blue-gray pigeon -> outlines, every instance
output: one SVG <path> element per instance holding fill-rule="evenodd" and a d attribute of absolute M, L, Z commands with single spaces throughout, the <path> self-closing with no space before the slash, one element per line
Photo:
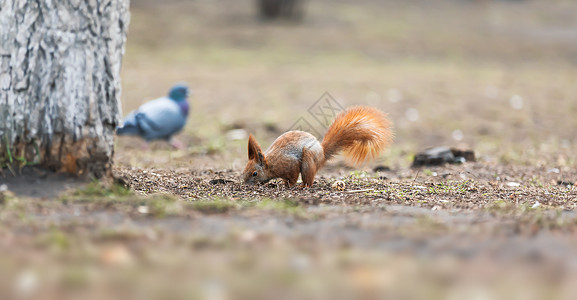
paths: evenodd
<path fill-rule="evenodd" d="M 118 135 L 126 135 L 139 136 L 145 139 L 147 142 L 153 140 L 166 140 L 173 146 L 177 148 L 182 148 L 182 144 L 172 139 L 173 135 L 179 132 L 185 126 L 189 111 L 189 106 L 187 99 L 189 94 L 188 87 L 183 84 L 177 84 L 171 88 L 167 97 L 159 98 L 143 104 L 136 110 L 126 116 L 121 127 L 118 127 L 116 131 Z"/>

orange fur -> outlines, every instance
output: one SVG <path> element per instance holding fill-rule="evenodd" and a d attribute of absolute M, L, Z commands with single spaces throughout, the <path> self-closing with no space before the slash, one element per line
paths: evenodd
<path fill-rule="evenodd" d="M 338 115 L 329 128 L 322 142 L 322 146 L 325 153 L 325 159 L 328 160 L 340 151 L 344 151 L 344 155 L 356 164 L 360 164 L 368 159 L 375 159 L 392 141 L 392 136 L 391 123 L 383 112 L 377 109 L 369 107 L 357 106 L 348 109 L 344 112 Z"/>
<path fill-rule="evenodd" d="M 321 144 L 311 134 L 301 131 L 290 131 L 278 137 L 264 153 L 252 135 L 249 137 L 248 148 L 249 161 L 246 166 L 242 176 L 245 183 L 263 183 L 275 178 L 282 178 L 289 186 L 293 186 L 297 181 L 300 172 L 303 182 L 303 186 L 312 186 L 317 171 L 331 158 L 336 154 L 343 151 L 345 156 L 357 164 L 367 160 L 376 158 L 391 142 L 392 138 L 391 122 L 387 119 L 386 115 L 377 109 L 368 107 L 352 107 L 338 115 L 329 128 Z"/>

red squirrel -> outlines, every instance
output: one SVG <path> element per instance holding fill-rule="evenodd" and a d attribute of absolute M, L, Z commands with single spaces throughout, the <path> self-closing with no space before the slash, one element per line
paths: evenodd
<path fill-rule="evenodd" d="M 368 159 L 374 159 L 391 143 L 392 139 L 391 123 L 384 113 L 375 108 L 359 106 L 348 109 L 338 115 L 328 129 L 321 143 L 310 133 L 302 131 L 289 131 L 279 136 L 264 153 L 252 134 L 248 138 L 248 156 L 249 160 L 242 174 L 243 181 L 248 184 L 265 183 L 272 179 L 281 178 L 291 187 L 295 185 L 300 173 L 304 187 L 311 187 L 316 173 L 326 162 L 339 152 L 343 151 L 345 156 L 357 165 Z"/>

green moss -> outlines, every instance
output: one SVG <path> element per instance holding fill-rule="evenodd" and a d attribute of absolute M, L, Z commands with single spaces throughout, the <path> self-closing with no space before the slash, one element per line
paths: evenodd
<path fill-rule="evenodd" d="M 192 202 L 190 205 L 191 208 L 200 212 L 212 214 L 225 213 L 229 211 L 238 207 L 235 202 L 227 199 L 200 199 Z"/>
<path fill-rule="evenodd" d="M 182 205 L 178 202 L 176 197 L 168 194 L 154 194 L 149 197 L 144 199 L 143 204 L 147 206 L 149 210 L 149 212 L 152 216 L 161 218 L 170 215 L 178 215 L 182 210 Z"/>
<path fill-rule="evenodd" d="M 464 180 L 466 181 L 461 181 L 459 182 L 455 181 L 451 181 L 439 183 L 432 186 L 428 188 L 427 192 L 432 194 L 453 193 L 466 193 L 468 189 L 471 182 L 470 180 Z"/>
<path fill-rule="evenodd" d="M 66 269 L 62 276 L 61 280 L 63 285 L 68 288 L 75 289 L 80 289 L 86 287 L 90 280 L 90 278 L 88 270 L 79 266 L 73 266 L 67 269 Z"/>
<path fill-rule="evenodd" d="M 50 230 L 45 234 L 40 236 L 37 241 L 37 244 L 42 247 L 51 248 L 57 250 L 64 250 L 69 249 L 71 243 L 66 233 L 56 228 Z"/>
<path fill-rule="evenodd" d="M 74 191 L 73 196 L 95 197 L 99 197 L 128 196 L 133 195 L 133 193 L 130 189 L 125 187 L 118 184 L 113 184 L 109 186 L 105 186 L 105 185 L 98 181 L 92 181 L 92 182 L 83 187 L 78 189 Z"/>
<path fill-rule="evenodd" d="M 262 209 L 268 210 L 272 210 L 277 212 L 291 214 L 303 218 L 307 216 L 305 211 L 298 201 L 299 200 L 288 198 L 273 199 L 265 198 L 258 202 L 257 202 L 255 207 Z"/>

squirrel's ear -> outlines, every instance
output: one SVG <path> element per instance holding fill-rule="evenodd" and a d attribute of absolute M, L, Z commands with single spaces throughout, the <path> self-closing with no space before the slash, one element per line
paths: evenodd
<path fill-rule="evenodd" d="M 248 156 L 249 160 L 254 160 L 262 164 L 264 163 L 264 155 L 260 146 L 253 136 L 249 134 L 248 147 Z"/>

